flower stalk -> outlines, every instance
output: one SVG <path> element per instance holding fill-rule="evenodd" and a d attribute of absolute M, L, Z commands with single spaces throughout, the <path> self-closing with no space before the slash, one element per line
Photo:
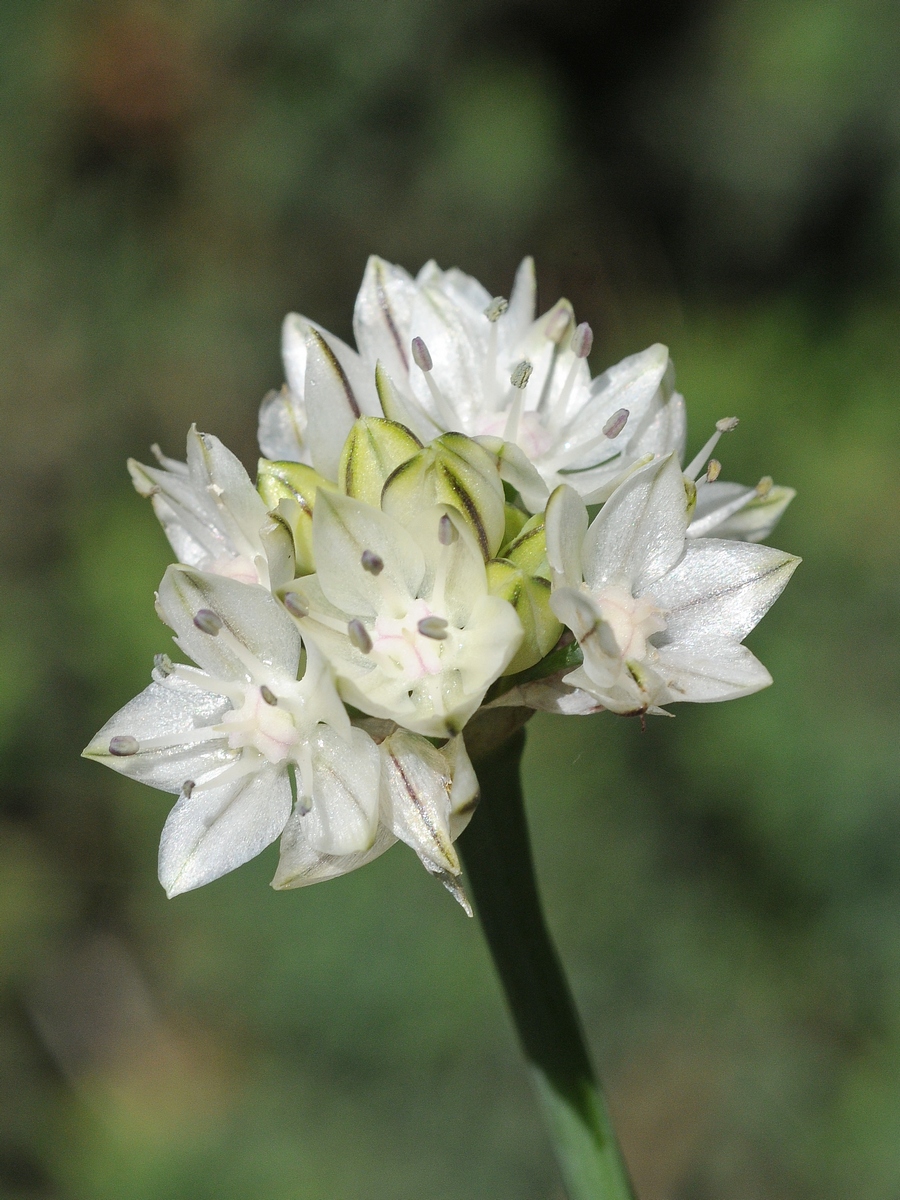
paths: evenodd
<path fill-rule="evenodd" d="M 593 1069 L 571 993 L 545 921 L 538 892 L 523 801 L 521 759 L 525 743 L 525 728 L 519 728 L 500 745 L 473 758 L 482 796 L 476 816 L 459 842 L 467 886 L 476 906 L 544 1112 L 545 1119 L 570 1200 L 635 1200 L 598 1079 Z"/>

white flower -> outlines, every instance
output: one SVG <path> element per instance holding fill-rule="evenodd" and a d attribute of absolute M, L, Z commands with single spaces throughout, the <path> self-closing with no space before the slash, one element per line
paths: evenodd
<path fill-rule="evenodd" d="M 689 510 L 684 477 L 674 454 L 636 470 L 612 495 L 588 529 L 587 508 L 571 488 L 561 487 L 551 496 L 546 515 L 547 551 L 555 582 L 551 604 L 558 617 L 576 634 L 584 656 L 583 665 L 565 676 L 564 682 L 595 697 L 604 707 L 619 713 L 661 712 L 663 705 L 677 701 L 709 702 L 751 694 L 772 682 L 768 672 L 741 642 L 779 595 L 800 560 L 780 551 L 747 542 L 687 537 Z"/>
<path fill-rule="evenodd" d="M 410 734 L 395 753 L 409 764 L 401 780 L 390 765 L 398 738 L 387 738 L 382 750 L 364 730 L 352 727 L 325 664 L 315 646 L 306 646 L 305 673 L 297 678 L 303 647 L 299 632 L 282 607 L 262 588 L 180 567 L 170 567 L 160 587 L 157 607 L 176 633 L 176 642 L 200 667 L 177 665 L 160 655 L 151 685 L 121 710 L 99 732 L 84 752 L 129 776 L 180 796 L 163 829 L 159 860 L 160 879 L 170 897 L 210 882 L 258 854 L 284 831 L 286 840 L 275 886 L 297 886 L 343 873 L 375 858 L 399 837 L 411 844 L 425 863 L 460 899 L 459 864 L 450 842 L 473 804 L 477 786 L 461 740 L 443 753 Z"/>
<path fill-rule="evenodd" d="M 406 527 L 374 507 L 340 494 L 321 492 L 313 515 L 313 540 L 316 574 L 294 582 L 284 598 L 288 609 L 296 615 L 305 637 L 320 648 L 335 672 L 343 699 L 373 716 L 386 718 L 424 736 L 445 737 L 456 734 L 478 707 L 487 689 L 511 660 L 524 633 L 512 604 L 489 594 L 483 556 L 458 513 L 442 505 L 426 509 Z"/>
<path fill-rule="evenodd" d="M 240 462 L 215 436 L 200 433 L 192 426 L 187 439 L 186 464 L 163 456 L 157 447 L 153 448 L 160 465 L 152 468 L 129 459 L 128 466 L 136 491 L 149 498 L 180 563 L 243 582 L 275 587 L 293 577 L 292 545 L 289 533 L 276 521 L 271 521 L 264 504 Z"/>
<path fill-rule="evenodd" d="M 283 328 L 283 350 L 288 387 L 266 399 L 260 413 L 260 445 L 267 458 L 303 460 L 333 478 L 343 441 L 356 416 L 381 412 L 408 427 L 425 442 L 449 430 L 517 445 L 544 483 L 527 498 L 532 510 L 542 508 L 551 487 L 573 480 L 581 493 L 602 500 L 618 479 L 640 459 L 683 446 L 683 399 L 672 391 L 667 349 L 658 345 L 623 361 L 592 381 L 586 359 L 592 337 L 587 326 L 575 326 L 570 304 L 562 300 L 536 321 L 534 263 L 526 258 L 519 268 L 509 302 L 494 298 L 475 280 L 457 270 L 443 271 L 430 261 L 414 279 L 403 270 L 374 257 L 368 263 L 353 319 L 359 354 L 303 317 L 290 313 Z M 374 369 L 379 362 L 385 374 L 376 390 Z"/>
<path fill-rule="evenodd" d="M 576 326 L 571 306 L 564 299 L 535 321 L 536 286 L 532 259 L 521 264 L 508 302 L 491 296 L 475 279 L 456 269 L 443 271 L 431 261 L 415 276 L 374 256 L 369 260 L 355 307 L 354 326 L 358 352 L 307 319 L 290 313 L 282 330 L 287 387 L 263 402 L 258 433 L 263 453 L 270 458 L 305 462 L 334 479 L 341 447 L 356 417 L 381 413 L 409 428 L 424 442 L 453 430 L 477 438 L 498 457 L 502 476 L 517 489 L 530 512 L 542 511 L 551 489 L 566 482 L 590 505 L 604 501 L 632 469 L 674 451 L 683 459 L 686 435 L 684 398 L 673 389 L 674 372 L 666 348 L 658 344 L 625 359 L 592 380 L 586 359 L 593 340 L 588 325 Z M 755 489 L 727 483 L 703 484 L 689 536 L 716 536 L 759 542 L 768 535 L 795 494 L 764 479 Z"/>

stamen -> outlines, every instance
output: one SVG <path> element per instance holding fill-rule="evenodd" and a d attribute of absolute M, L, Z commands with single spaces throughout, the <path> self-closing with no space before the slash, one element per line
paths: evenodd
<path fill-rule="evenodd" d="M 264 684 L 260 686 L 260 693 L 261 697 L 265 703 L 271 706 L 277 706 L 278 702 L 278 698 L 267 685 Z"/>
<path fill-rule="evenodd" d="M 603 444 L 617 437 L 624 428 L 630 415 L 628 409 L 620 409 L 608 421 L 599 435 L 582 444 L 573 445 L 557 459 L 558 465 L 556 470 L 562 470 Z"/>
<path fill-rule="evenodd" d="M 773 478 L 770 475 L 762 478 L 756 486 L 756 492 L 759 497 L 764 497 L 770 492 L 774 484 Z"/>
<path fill-rule="evenodd" d="M 210 636 L 217 636 L 223 628 L 224 624 L 221 618 L 212 609 L 202 608 L 194 616 L 193 621 L 194 625 L 201 631 Z"/>
<path fill-rule="evenodd" d="M 482 383 L 485 405 L 492 410 L 500 398 L 496 396 L 497 385 L 496 375 L 497 371 L 497 323 L 499 319 L 508 309 L 508 301 L 502 297 L 495 297 L 485 310 L 484 314 L 490 323 L 487 350 L 484 360 L 482 371 Z"/>
<path fill-rule="evenodd" d="M 586 323 L 581 323 L 576 327 L 571 340 L 571 349 L 575 356 L 555 405 L 554 422 L 557 426 L 561 425 L 567 417 L 567 412 L 572 391 L 579 372 L 579 364 L 590 352 L 593 341 L 593 334 L 590 326 Z"/>
<path fill-rule="evenodd" d="M 384 563 L 382 557 L 367 549 L 362 552 L 361 563 L 363 569 L 374 576 L 378 576 L 382 571 L 384 567 Z"/>
<path fill-rule="evenodd" d="M 602 431 L 604 436 L 609 439 L 614 439 L 623 431 L 630 415 L 629 410 L 624 408 L 617 411 L 604 426 Z"/>
<path fill-rule="evenodd" d="M 484 314 L 493 325 L 508 309 L 508 300 L 503 297 L 498 296 L 493 298 L 490 303 L 484 311 Z"/>
<path fill-rule="evenodd" d="M 373 645 L 371 638 L 362 621 L 355 617 L 348 623 L 347 630 L 348 637 L 352 645 L 362 653 L 367 655 L 371 652 Z"/>
<path fill-rule="evenodd" d="M 705 478 L 708 483 L 714 482 L 719 476 L 721 472 L 721 463 L 715 459 L 710 459 L 708 464 Z"/>
<path fill-rule="evenodd" d="M 196 785 L 195 780 L 187 779 L 182 785 L 182 793 L 186 799 L 190 797 Z"/>
<path fill-rule="evenodd" d="M 517 364 L 512 373 L 510 379 L 512 386 L 520 390 L 524 390 L 527 386 L 533 370 L 533 366 L 528 360 L 522 360 Z"/>
<path fill-rule="evenodd" d="M 433 361 L 427 346 L 421 337 L 416 337 L 412 339 L 411 348 L 413 360 L 420 369 L 427 374 L 433 369 Z"/>
<path fill-rule="evenodd" d="M 418 630 L 421 635 L 435 640 L 445 640 L 448 636 L 448 624 L 447 620 L 438 616 L 431 615 L 420 620 L 417 625 Z"/>
<path fill-rule="evenodd" d="M 524 394 L 533 371 L 533 366 L 528 360 L 523 360 L 516 365 L 510 377 L 510 383 L 515 390 L 505 426 L 503 436 L 506 441 L 513 442 L 517 440 L 518 431 L 524 404 Z"/>
<path fill-rule="evenodd" d="M 458 531 L 449 516 L 445 514 L 441 516 L 438 525 L 438 539 L 440 543 L 445 546 L 451 545 L 458 539 L 459 535 Z"/>
<path fill-rule="evenodd" d="M 571 345 L 572 350 L 578 358 L 586 358 L 590 353 L 593 341 L 593 333 L 589 324 L 585 322 L 578 325 L 573 335 Z"/>
<path fill-rule="evenodd" d="M 411 346 L 413 360 L 422 371 L 440 416 L 450 432 L 460 423 L 457 414 L 438 387 L 432 376 L 433 361 L 430 353 L 425 343 L 421 337 L 414 337 Z"/>
<path fill-rule="evenodd" d="M 309 607 L 305 600 L 296 592 L 286 592 L 281 599 L 286 609 L 294 616 L 298 618 L 303 618 L 309 616 Z"/>
<path fill-rule="evenodd" d="M 684 475 L 695 482 L 709 459 L 722 434 L 733 431 L 739 423 L 739 418 L 734 417 L 720 419 L 716 423 L 716 430 L 701 450 L 684 470 Z"/>
<path fill-rule="evenodd" d="M 140 748 L 138 740 L 134 737 L 130 735 L 117 735 L 110 740 L 109 747 L 109 753 L 114 756 L 119 757 L 128 757 L 137 754 Z"/>
<path fill-rule="evenodd" d="M 174 666 L 170 657 L 167 654 L 161 653 L 154 656 L 154 665 L 158 672 L 165 677 L 171 675 L 174 669 Z"/>
<path fill-rule="evenodd" d="M 547 338 L 556 345 L 559 346 L 564 336 L 570 325 L 570 310 L 565 306 L 558 308 L 556 312 L 547 325 L 546 334 Z"/>

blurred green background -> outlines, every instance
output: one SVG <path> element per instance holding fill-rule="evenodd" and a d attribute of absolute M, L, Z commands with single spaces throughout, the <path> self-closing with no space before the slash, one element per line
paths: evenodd
<path fill-rule="evenodd" d="M 789 590 L 749 642 L 776 677 L 773 689 L 734 704 L 677 708 L 677 721 L 537 718 L 529 734 L 527 790 L 545 902 L 604 1074 L 642 1200 L 895 1200 L 900 1194 L 900 885 L 897 400 L 900 383 L 900 7 L 885 0 L 619 0 L 561 9 L 548 0 L 197 0 L 160 3 L 5 0 L 0 11 L 0 345 L 3 446 L 0 597 L 0 1195 L 11 1200 L 558 1200 L 562 1193 L 479 932 L 402 847 L 354 875 L 301 892 L 272 893 L 273 853 L 209 887 L 167 903 L 155 879 L 156 842 L 170 800 L 77 758 L 105 717 L 147 683 L 152 654 L 168 646 L 151 595 L 170 554 L 148 506 L 131 491 L 123 461 L 155 441 L 178 456 L 190 421 L 222 437 L 253 468 L 257 402 L 280 381 L 279 320 L 294 307 L 346 337 L 366 254 L 373 251 L 415 270 L 428 257 L 464 267 L 502 295 L 522 254 L 536 254 L 543 305 L 566 293 L 595 330 L 594 370 L 659 339 L 672 347 L 697 449 L 718 417 L 738 413 L 743 424 L 720 448 L 727 478 L 751 482 L 767 472 L 800 491 L 772 542 L 806 558 Z"/>

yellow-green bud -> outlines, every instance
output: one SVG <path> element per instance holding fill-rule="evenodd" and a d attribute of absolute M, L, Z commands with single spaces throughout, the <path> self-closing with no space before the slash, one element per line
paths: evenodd
<path fill-rule="evenodd" d="M 312 516 L 316 494 L 319 488 L 336 491 L 337 485 L 321 476 L 311 467 L 301 463 L 274 461 L 259 459 L 257 489 L 273 516 L 283 523 L 292 534 L 294 546 L 295 574 L 301 576 L 312 573 L 315 569 L 312 548 Z"/>
<path fill-rule="evenodd" d="M 487 564 L 488 585 L 490 593 L 508 601 L 515 609 L 524 630 L 524 637 L 517 652 L 503 673 L 507 675 L 518 673 L 536 664 L 551 650 L 558 640 L 563 627 L 550 608 L 551 585 L 547 579 L 530 575 L 506 559 L 496 559 Z"/>
<path fill-rule="evenodd" d="M 387 480 L 382 493 L 382 509 L 404 525 L 416 520 L 423 510 L 436 505 L 447 505 L 458 511 L 474 536 L 486 561 L 496 554 L 503 540 L 506 521 L 503 487 L 494 457 L 475 441 L 460 433 L 446 433 L 399 466 Z"/>
<path fill-rule="evenodd" d="M 338 474 L 339 487 L 345 494 L 376 507 L 380 506 L 382 489 L 387 479 L 397 467 L 415 455 L 422 447 L 421 442 L 402 424 L 380 417 L 362 417 L 355 421 L 342 450 Z"/>

